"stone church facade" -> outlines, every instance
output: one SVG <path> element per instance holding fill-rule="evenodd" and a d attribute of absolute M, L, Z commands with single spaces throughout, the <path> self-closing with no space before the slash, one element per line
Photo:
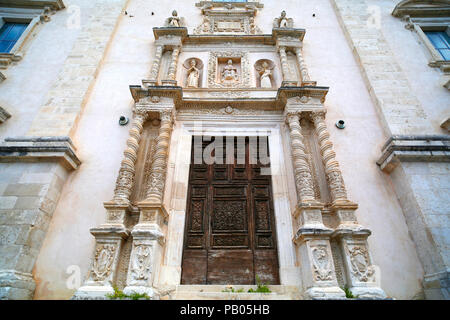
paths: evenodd
<path fill-rule="evenodd" d="M 450 8 L 449 1 L 331 0 L 307 1 L 199 1 L 83 0 L 14 1 L 0 0 L 1 30 L 23 26 L 23 32 L 0 58 L 0 299 L 101 299 L 118 288 L 126 293 L 144 293 L 154 299 L 345 299 L 344 287 L 360 298 L 449 299 L 449 273 L 450 125 L 449 70 Z M 261 281 L 273 291 L 268 295 L 225 292 L 228 287 L 248 289 Z"/>

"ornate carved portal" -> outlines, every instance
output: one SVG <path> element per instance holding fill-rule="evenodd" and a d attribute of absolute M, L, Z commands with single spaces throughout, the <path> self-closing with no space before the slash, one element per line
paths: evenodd
<path fill-rule="evenodd" d="M 247 137 L 234 138 L 234 162 L 216 160 L 213 164 L 202 163 L 194 164 L 195 137 L 193 144 L 190 171 L 182 270 L 181 284 L 254 284 L 257 276 L 266 284 L 279 284 L 279 276 L 271 182 L 271 176 L 265 174 L 264 166 L 259 161 L 251 161 L 253 152 Z M 202 145 L 202 154 L 211 142 L 205 140 Z M 223 145 L 223 158 L 227 157 L 225 145 L 229 143 L 229 139 Z M 245 162 L 243 153 L 237 144 L 245 146 Z M 219 154 L 216 147 L 214 157 Z"/>

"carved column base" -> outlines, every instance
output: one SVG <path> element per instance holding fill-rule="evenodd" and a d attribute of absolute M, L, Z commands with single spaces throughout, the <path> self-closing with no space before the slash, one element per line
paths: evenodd
<path fill-rule="evenodd" d="M 300 260 L 303 288 L 306 295 L 312 299 L 341 299 L 345 298 L 345 294 L 343 290 L 339 288 L 336 277 L 330 242 L 330 237 L 333 231 L 324 227 L 322 228 L 300 228 L 298 231 L 294 240 L 298 248 L 298 256 Z"/>
<path fill-rule="evenodd" d="M 92 228 L 90 231 L 92 235 L 96 238 L 96 243 L 93 262 L 87 279 L 84 285 L 77 290 L 72 299 L 107 299 L 106 294 L 113 294 L 114 292 L 113 286 L 115 282 L 118 263 L 124 239 L 125 239 L 129 236 L 129 232 L 124 226 L 116 225 L 110 225 L 106 224 L 96 228 Z"/>
<path fill-rule="evenodd" d="M 164 248 L 164 233 L 162 228 L 167 216 L 167 212 L 163 205 L 146 202 L 142 202 L 138 204 L 141 211 L 139 223 L 132 229 L 133 245 L 129 265 L 127 279 L 127 285 L 123 293 L 130 294 L 137 293 L 146 294 L 152 299 L 159 299 L 159 293 L 154 287 L 154 281 L 158 276 Z"/>
<path fill-rule="evenodd" d="M 322 214 L 323 204 L 315 201 L 310 202 L 303 202 L 298 204 L 294 213 L 294 219 L 297 221 L 297 225 L 302 227 L 299 229 L 323 229 L 332 230 L 327 228 L 323 225 Z"/>
<path fill-rule="evenodd" d="M 368 236 L 371 234 L 370 230 L 362 228 L 355 230 L 346 229 L 336 230 L 332 236 L 338 238 L 341 250 L 341 255 L 343 258 L 344 267 L 347 286 L 354 296 L 359 298 L 374 299 L 382 299 L 386 298 L 386 293 L 379 287 L 379 270 L 372 264 L 372 260 L 369 251 L 367 241 Z"/>

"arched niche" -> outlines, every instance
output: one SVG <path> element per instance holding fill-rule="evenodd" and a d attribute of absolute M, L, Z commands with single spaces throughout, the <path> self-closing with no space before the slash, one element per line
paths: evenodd
<path fill-rule="evenodd" d="M 275 67 L 275 63 L 271 60 L 267 59 L 261 59 L 256 61 L 254 65 L 256 84 L 257 88 L 274 88 L 276 83 L 275 80 L 273 71 Z"/>
<path fill-rule="evenodd" d="M 184 69 L 183 74 L 183 86 L 186 88 L 202 88 L 203 68 L 203 64 L 202 60 L 198 58 L 193 57 L 185 60 L 183 64 Z"/>

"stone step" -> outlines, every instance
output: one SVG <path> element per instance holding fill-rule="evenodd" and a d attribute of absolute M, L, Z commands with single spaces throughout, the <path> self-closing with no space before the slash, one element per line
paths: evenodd
<path fill-rule="evenodd" d="M 298 287 L 294 286 L 274 285 L 269 285 L 267 286 L 271 292 L 269 293 L 250 293 L 247 291 L 251 288 L 256 290 L 257 285 L 178 285 L 174 293 L 171 298 L 174 300 L 298 300 L 303 299 Z M 233 288 L 235 292 L 229 292 Z M 242 292 L 237 292 L 239 290 Z"/>

